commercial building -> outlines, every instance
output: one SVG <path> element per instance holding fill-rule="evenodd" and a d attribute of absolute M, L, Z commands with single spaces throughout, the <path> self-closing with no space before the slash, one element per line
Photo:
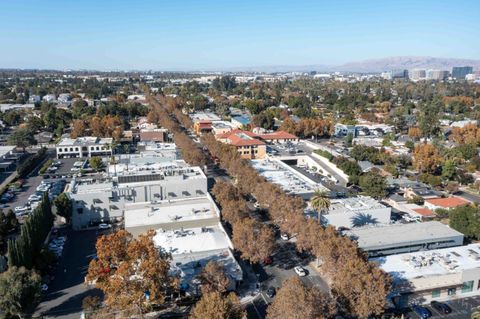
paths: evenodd
<path fill-rule="evenodd" d="M 241 128 L 246 127 L 251 124 L 251 119 L 250 117 L 245 115 L 240 115 L 242 116 L 235 116 L 231 118 L 231 122 L 234 127 L 237 128 Z"/>
<path fill-rule="evenodd" d="M 330 208 L 322 214 L 322 223 L 331 225 L 337 228 L 342 227 L 350 228 L 363 226 L 371 224 L 390 224 L 391 208 L 384 205 L 370 197 L 364 196 L 355 197 L 340 199 L 332 199 L 331 202 Z"/>
<path fill-rule="evenodd" d="M 56 146 L 57 158 L 80 158 L 84 157 L 101 156 L 112 156 L 112 151 L 111 146 L 113 139 L 111 138 L 87 137 L 80 137 L 75 139 L 69 138 L 63 138 Z"/>
<path fill-rule="evenodd" d="M 232 123 L 231 122 L 223 121 L 214 121 L 216 122 L 212 122 L 212 132 L 214 135 L 223 134 L 228 132 L 234 129 L 234 127 Z"/>
<path fill-rule="evenodd" d="M 409 71 L 409 76 L 410 80 L 414 81 L 425 80 L 426 76 L 426 70 L 422 69 L 415 69 Z"/>
<path fill-rule="evenodd" d="M 196 112 L 189 115 L 193 123 L 193 129 L 196 135 L 200 136 L 200 135 L 209 133 L 213 131 L 212 123 L 217 121 L 221 121 L 221 118 L 215 114 L 211 112 L 206 111 L 202 111 L 200 112 Z"/>
<path fill-rule="evenodd" d="M 251 165 L 257 170 L 260 175 L 264 177 L 269 181 L 280 186 L 287 193 L 301 196 L 306 199 L 310 198 L 313 193 L 317 190 L 328 191 L 324 186 L 314 181 L 292 168 L 287 164 L 276 158 L 269 158 L 261 160 L 252 160 Z"/>
<path fill-rule="evenodd" d="M 19 158 L 18 154 L 14 154 L 13 151 L 15 150 L 15 146 L 0 146 L 0 172 L 7 172 L 12 171 L 15 169 L 17 161 Z"/>
<path fill-rule="evenodd" d="M 0 104 L 0 111 L 3 112 L 4 112 L 12 110 L 21 110 L 32 109 L 36 106 L 33 104 Z"/>
<path fill-rule="evenodd" d="M 258 139 L 256 134 L 248 131 L 235 130 L 222 134 L 216 135 L 216 139 L 224 143 L 229 144 L 236 147 L 237 151 L 241 156 L 242 158 L 249 159 L 263 159 L 266 155 L 266 143 Z"/>
<path fill-rule="evenodd" d="M 369 257 L 375 257 L 435 249 L 459 246 L 463 244 L 464 235 L 461 233 L 437 221 L 402 224 L 395 224 L 379 226 L 371 226 L 351 229 L 343 233 L 357 242 L 359 247 L 368 253 Z"/>
<path fill-rule="evenodd" d="M 472 74 L 473 72 L 473 67 L 469 66 L 465 66 L 461 67 L 453 67 L 452 70 L 452 77 L 458 80 L 462 80 L 465 79 L 468 74 Z"/>
<path fill-rule="evenodd" d="M 232 290 L 237 288 L 243 277 L 243 273 L 239 265 L 232 254 L 233 245 L 219 222 L 217 225 L 183 229 L 169 230 L 158 230 L 153 239 L 156 245 L 168 252 L 172 254 L 171 273 L 178 276 L 181 282 L 181 286 L 186 287 L 191 294 L 198 294 L 199 288 L 198 276 L 205 265 L 210 261 L 215 261 L 223 265 L 229 282 L 227 289 Z"/>
<path fill-rule="evenodd" d="M 193 198 L 207 195 L 207 179 L 200 167 L 189 167 L 185 163 L 174 165 L 166 161 L 163 167 L 148 164 L 135 166 L 118 164 L 109 168 L 109 172 L 116 175 L 99 181 L 84 180 L 80 181 L 73 179 L 64 192 L 72 199 L 72 227 L 77 230 L 88 227 L 96 223 L 108 221 L 115 221 L 123 219 L 126 205 L 137 203 L 158 203 L 168 201 Z"/>
<path fill-rule="evenodd" d="M 429 80 L 436 80 L 441 81 L 447 79 L 450 73 L 449 71 L 443 70 L 427 70 L 426 73 L 426 79 Z"/>
<path fill-rule="evenodd" d="M 433 300 L 443 301 L 480 295 L 480 244 L 473 244 L 465 246 L 453 247 L 421 252 L 392 255 L 373 259 L 383 270 L 391 275 L 393 279 L 393 289 L 389 296 L 395 305 L 402 307 L 410 303 L 428 303 Z"/>
<path fill-rule="evenodd" d="M 146 141 L 158 143 L 162 143 L 167 141 L 168 131 L 169 130 L 163 129 L 153 128 L 155 129 L 141 129 L 139 135 L 140 141 Z"/>

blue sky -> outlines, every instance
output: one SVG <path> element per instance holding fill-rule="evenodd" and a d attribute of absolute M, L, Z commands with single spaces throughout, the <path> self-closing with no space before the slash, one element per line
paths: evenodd
<path fill-rule="evenodd" d="M 136 0 L 35 0 L 0 0 L 0 67 L 75 69 L 150 69 L 154 70 L 195 69 L 282 65 L 339 64 L 351 61 L 402 55 L 449 57 L 480 59 L 480 1 L 446 1 L 332 0 L 328 1 L 280 0 L 241 0 L 237 1 L 195 0 L 148 1 Z"/>

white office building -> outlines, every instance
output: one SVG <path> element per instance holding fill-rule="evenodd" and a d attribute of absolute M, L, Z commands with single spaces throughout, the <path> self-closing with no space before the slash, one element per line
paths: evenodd
<path fill-rule="evenodd" d="M 322 215 L 322 223 L 331 225 L 337 228 L 342 227 L 350 228 L 355 227 L 359 227 L 369 225 L 390 224 L 391 208 L 384 205 L 371 197 L 363 196 L 359 196 L 357 197 L 339 199 L 332 199 L 330 208 Z"/>
<path fill-rule="evenodd" d="M 112 151 L 111 146 L 113 139 L 111 138 L 87 137 L 80 137 L 75 139 L 69 138 L 63 138 L 56 146 L 57 158 L 77 158 L 97 156 L 112 156 Z"/>
<path fill-rule="evenodd" d="M 410 303 L 428 303 L 433 300 L 443 301 L 480 295 L 480 244 L 472 244 L 470 245 L 395 255 L 373 259 L 383 270 L 391 275 L 393 279 L 393 288 L 389 297 L 396 306 L 404 306 Z"/>
<path fill-rule="evenodd" d="M 186 199 L 207 195 L 207 179 L 200 167 L 189 167 L 185 164 L 181 166 L 167 165 L 163 167 L 154 167 L 147 169 L 127 168 L 117 171 L 116 175 L 100 181 L 78 181 L 74 179 L 67 187 L 65 191 L 73 202 L 72 225 L 75 230 L 86 228 L 99 222 L 118 221 L 124 218 L 126 205 L 138 203 L 162 203 L 175 200 Z M 111 166 L 107 171 L 112 172 Z"/>
<path fill-rule="evenodd" d="M 369 257 L 376 257 L 404 253 L 459 246 L 463 245 L 464 236 L 463 234 L 437 221 L 402 224 L 395 224 L 376 226 L 369 226 L 352 229 L 343 233 L 357 242 L 359 247 L 368 253 Z"/>

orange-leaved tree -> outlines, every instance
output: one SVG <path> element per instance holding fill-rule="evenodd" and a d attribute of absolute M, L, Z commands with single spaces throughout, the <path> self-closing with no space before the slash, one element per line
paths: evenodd
<path fill-rule="evenodd" d="M 96 242 L 97 258 L 91 261 L 88 269 L 87 280 L 105 293 L 105 304 L 108 309 L 125 312 L 123 314 L 135 314 L 147 312 L 152 306 L 164 303 L 166 293 L 174 291 L 177 285 L 177 280 L 168 274 L 171 256 L 156 247 L 153 242 L 154 230 L 135 239 L 131 234 L 123 229 L 112 234 L 101 236 Z"/>

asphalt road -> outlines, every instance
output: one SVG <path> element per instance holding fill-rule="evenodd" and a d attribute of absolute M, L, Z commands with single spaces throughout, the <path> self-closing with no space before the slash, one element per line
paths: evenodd
<path fill-rule="evenodd" d="M 478 195 L 477 195 L 462 191 L 459 192 L 455 194 L 455 195 L 463 198 L 469 201 L 476 203 L 480 203 L 480 196 Z"/>
<path fill-rule="evenodd" d="M 92 289 L 84 285 L 84 278 L 87 272 L 88 264 L 95 253 L 95 243 L 98 234 L 96 230 L 82 231 L 75 232 L 69 229 L 64 231 L 67 238 L 63 253 L 54 274 L 55 278 L 49 285 L 49 289 L 35 311 L 35 316 L 44 316 L 44 318 L 79 319 L 82 310 L 81 306 L 83 298 L 89 295 L 100 295 L 100 290 Z"/>

